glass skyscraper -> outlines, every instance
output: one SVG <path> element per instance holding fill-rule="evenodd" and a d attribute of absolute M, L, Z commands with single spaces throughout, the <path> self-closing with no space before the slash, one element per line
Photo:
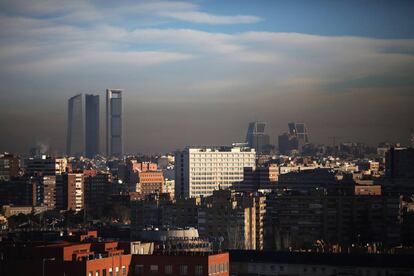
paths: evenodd
<path fill-rule="evenodd" d="M 84 116 L 83 109 L 84 111 L 83 98 L 81 93 L 72 97 L 68 101 L 68 108 L 67 143 L 67 155 L 72 156 L 80 156 L 84 155 L 85 144 L 84 133 L 85 129 L 84 128 Z"/>
<path fill-rule="evenodd" d="M 85 94 L 85 104 L 86 108 L 85 117 L 85 121 L 86 125 L 85 130 L 85 149 L 86 157 L 91 158 L 99 154 L 100 138 L 99 140 L 100 128 L 100 122 L 99 117 L 100 113 L 99 102 L 99 95 L 95 95 Z"/>
<path fill-rule="evenodd" d="M 122 90 L 118 89 L 107 89 L 106 92 L 106 148 L 106 152 L 108 157 L 112 156 L 119 157 L 123 157 L 123 140 L 122 111 Z"/>
<path fill-rule="evenodd" d="M 72 97 L 68 100 L 68 118 L 67 141 L 67 156 L 86 156 L 89 158 L 96 156 L 99 152 L 99 95 L 85 95 L 79 94 Z"/>
<path fill-rule="evenodd" d="M 268 153 L 270 150 L 270 140 L 269 136 L 265 132 L 266 123 L 264 122 L 260 122 L 257 121 L 249 123 L 248 129 L 246 137 L 246 142 L 249 146 L 250 147 L 255 149 L 257 153 Z"/>

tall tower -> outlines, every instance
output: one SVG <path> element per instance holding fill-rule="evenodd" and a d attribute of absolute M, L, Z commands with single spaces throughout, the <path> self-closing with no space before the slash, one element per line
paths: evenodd
<path fill-rule="evenodd" d="M 84 115 L 83 110 L 84 110 L 82 93 L 71 97 L 68 101 L 68 113 L 67 136 L 67 155 L 72 156 L 80 156 L 84 154 L 85 145 L 84 134 Z"/>
<path fill-rule="evenodd" d="M 100 112 L 99 103 L 99 95 L 86 94 L 85 97 L 85 125 L 86 123 L 85 132 L 85 151 L 86 157 L 91 158 L 95 157 L 99 153 L 100 139 L 99 140 L 100 129 L 99 124 L 100 126 L 99 116 Z"/>
<path fill-rule="evenodd" d="M 112 156 L 121 157 L 123 156 L 123 141 L 122 110 L 122 90 L 118 89 L 107 89 L 106 92 L 106 148 L 106 152 L 108 157 Z"/>
<path fill-rule="evenodd" d="M 88 156 L 86 157 L 91 158 L 99 153 L 99 95 L 90 95 L 86 94 L 85 98 L 81 93 L 72 97 L 68 101 L 68 119 L 67 142 L 67 155 L 72 156 Z"/>
<path fill-rule="evenodd" d="M 266 123 L 264 122 L 260 122 L 257 121 L 249 123 L 248 129 L 246 137 L 246 142 L 249 146 L 250 147 L 255 149 L 257 153 L 264 153 L 269 151 L 270 149 L 270 141 L 269 136 L 265 132 Z"/>

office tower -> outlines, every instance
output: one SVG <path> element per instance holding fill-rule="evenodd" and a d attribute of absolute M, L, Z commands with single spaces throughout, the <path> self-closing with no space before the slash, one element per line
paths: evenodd
<path fill-rule="evenodd" d="M 83 156 L 85 155 L 90 158 L 99 153 L 99 95 L 85 95 L 79 94 L 72 97 L 68 100 L 68 119 L 67 142 L 67 156 Z"/>
<path fill-rule="evenodd" d="M 84 154 L 84 150 L 85 146 L 84 142 L 84 107 L 82 94 L 79 94 L 72 97 L 68 100 L 68 114 L 67 137 L 67 155 L 72 156 L 80 156 Z"/>
<path fill-rule="evenodd" d="M 244 167 L 255 167 L 256 151 L 250 148 L 237 146 L 227 147 L 186 147 L 184 150 L 175 152 L 175 192 L 176 198 L 184 197 L 207 196 L 212 194 L 214 190 L 223 189 L 230 187 L 235 183 L 243 180 L 243 171 Z"/>
<path fill-rule="evenodd" d="M 248 129 L 246 137 L 246 142 L 248 146 L 255 149 L 257 153 L 269 153 L 270 149 L 269 140 L 269 135 L 265 134 L 265 130 L 266 124 L 265 122 L 260 122 L 257 121 L 249 123 Z"/>
<path fill-rule="evenodd" d="M 91 158 L 95 157 L 99 152 L 100 139 L 99 138 L 100 127 L 99 116 L 100 111 L 99 106 L 99 95 L 94 95 L 86 94 L 85 97 L 85 126 L 86 124 L 85 131 L 85 151 L 86 157 Z"/>
<path fill-rule="evenodd" d="M 107 156 L 109 157 L 113 156 L 118 157 L 122 157 L 123 153 L 123 137 L 122 133 L 123 129 L 122 122 L 122 90 L 116 89 L 107 89 L 106 92 L 106 149 Z"/>
<path fill-rule="evenodd" d="M 289 132 L 283 134 L 278 137 L 279 149 L 280 154 L 290 154 L 294 150 L 301 152 L 304 145 L 310 142 L 309 141 L 307 129 L 304 123 L 295 123 L 293 122 L 288 124 Z"/>
<path fill-rule="evenodd" d="M 289 128 L 289 133 L 292 135 L 296 136 L 298 140 L 298 148 L 300 152 L 302 148 L 305 144 L 309 143 L 309 141 L 307 129 L 305 125 L 305 123 L 295 123 L 293 122 L 288 124 Z"/>

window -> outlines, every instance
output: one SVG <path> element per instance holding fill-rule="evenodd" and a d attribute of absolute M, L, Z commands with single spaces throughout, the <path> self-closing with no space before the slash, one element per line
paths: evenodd
<path fill-rule="evenodd" d="M 113 276 L 113 273 L 112 268 L 109 268 L 109 276 Z"/>
<path fill-rule="evenodd" d="M 158 272 L 158 265 L 150 265 L 150 273 L 153 274 L 157 274 Z"/>
<path fill-rule="evenodd" d="M 195 275 L 203 275 L 203 266 L 201 265 L 196 265 L 195 268 Z"/>
<path fill-rule="evenodd" d="M 280 266 L 279 269 L 280 271 L 284 271 L 284 267 L 282 266 Z"/>
<path fill-rule="evenodd" d="M 122 275 L 127 275 L 126 270 L 126 266 L 122 266 Z M 98 274 L 97 276 L 99 276 Z"/>
<path fill-rule="evenodd" d="M 180 265 L 180 275 L 187 275 L 188 273 L 188 266 L 186 265 Z"/>
<path fill-rule="evenodd" d="M 143 269 L 144 271 L 143 266 L 143 265 L 135 265 L 135 275 L 143 275 Z"/>
<path fill-rule="evenodd" d="M 165 268 L 165 274 L 172 274 L 172 265 L 166 265 Z"/>
<path fill-rule="evenodd" d="M 115 275 L 118 276 L 119 276 L 119 267 L 115 267 L 115 273 L 116 271 Z"/>
<path fill-rule="evenodd" d="M 92 272 L 93 273 L 91 270 L 89 273 L 88 271 L 88 276 L 93 276 Z"/>
<path fill-rule="evenodd" d="M 98 269 L 95 273 L 95 276 L 100 276 L 100 271 Z"/>
<path fill-rule="evenodd" d="M 106 276 L 106 269 L 103 269 L 102 272 L 102 276 Z"/>

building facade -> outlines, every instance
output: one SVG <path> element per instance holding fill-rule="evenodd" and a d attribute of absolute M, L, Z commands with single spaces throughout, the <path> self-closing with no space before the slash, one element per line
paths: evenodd
<path fill-rule="evenodd" d="M 176 198 L 183 197 L 208 196 L 213 194 L 214 190 L 229 188 L 235 183 L 243 180 L 243 169 L 246 167 L 255 167 L 256 153 L 254 149 L 238 146 L 220 147 L 215 148 L 205 147 L 188 147 L 181 151 L 175 152 L 175 194 Z"/>
<path fill-rule="evenodd" d="M 91 158 L 95 157 L 99 153 L 100 139 L 100 108 L 99 95 L 86 94 L 85 97 L 85 153 L 86 157 Z"/>
<path fill-rule="evenodd" d="M 119 89 L 107 89 L 106 92 L 106 153 L 108 157 L 114 156 L 115 157 L 123 157 L 123 114 L 122 97 L 123 91 Z"/>

